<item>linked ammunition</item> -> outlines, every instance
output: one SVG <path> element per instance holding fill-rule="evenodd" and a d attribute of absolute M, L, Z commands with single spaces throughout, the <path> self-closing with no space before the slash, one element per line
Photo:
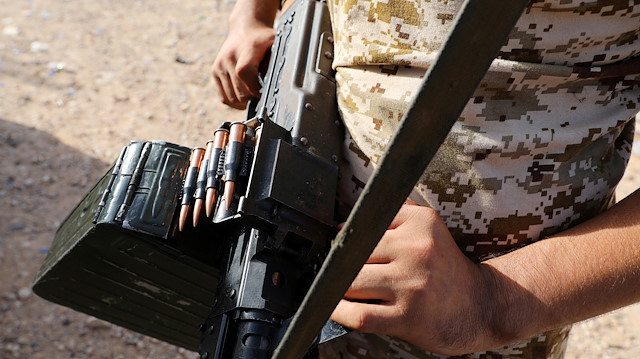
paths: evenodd
<path fill-rule="evenodd" d="M 186 222 L 189 212 L 192 198 L 194 194 L 197 179 L 197 175 L 205 150 L 204 148 L 198 147 L 192 150 L 189 167 L 184 181 L 182 202 L 179 220 L 179 231 L 182 231 Z"/>
<path fill-rule="evenodd" d="M 207 184 L 205 205 L 206 216 L 211 217 L 216 203 L 217 195 L 220 190 L 220 184 L 222 175 L 218 175 L 218 165 L 220 161 L 222 152 L 228 141 L 230 123 L 226 122 L 221 125 L 221 127 L 214 132 L 214 139 L 213 150 L 207 169 Z"/>
<path fill-rule="evenodd" d="M 213 148 L 213 141 L 208 141 L 206 146 L 206 150 L 200 166 L 199 165 L 199 170 L 196 183 L 196 188 L 194 196 L 195 200 L 193 214 L 193 223 L 194 227 L 196 227 L 200 218 L 206 194 L 207 176 L 208 164 L 210 160 Z"/>
<path fill-rule="evenodd" d="M 246 130 L 246 125 L 241 122 L 236 122 L 231 124 L 229 137 L 229 141 L 226 152 L 224 166 L 225 173 L 224 196 L 226 208 L 228 211 L 234 198 L 235 186 L 235 182 L 237 178 L 238 171 L 242 164 L 244 143 Z"/>

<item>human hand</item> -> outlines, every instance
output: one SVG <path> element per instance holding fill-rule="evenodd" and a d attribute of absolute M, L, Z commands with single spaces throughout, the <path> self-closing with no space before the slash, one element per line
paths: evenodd
<path fill-rule="evenodd" d="M 212 66 L 212 74 L 221 102 L 236 109 L 244 109 L 251 97 L 259 97 L 260 85 L 258 79 L 259 66 L 273 42 L 275 33 L 271 23 L 252 19 L 241 19 L 230 25 L 229 35 L 223 44 Z"/>
<path fill-rule="evenodd" d="M 404 205 L 395 218 L 370 257 L 333 313 L 331 319 L 355 330 L 372 333 L 393 335 L 430 351 L 451 355 L 462 354 L 477 350 L 488 349 L 491 345 L 483 335 L 483 324 L 489 322 L 483 317 L 487 315 L 483 308 L 485 294 L 489 289 L 484 284 L 490 277 L 483 273 L 482 267 L 469 260 L 458 248 L 441 218 L 430 208 Z"/>

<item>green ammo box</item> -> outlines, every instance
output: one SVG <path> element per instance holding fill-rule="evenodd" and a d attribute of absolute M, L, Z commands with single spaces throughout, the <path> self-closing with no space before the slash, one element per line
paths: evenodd
<path fill-rule="evenodd" d="M 215 265 L 218 245 L 211 221 L 203 221 L 196 229 L 189 228 L 182 232 L 176 231 L 182 184 L 188 166 L 191 149 L 166 142 L 132 141 L 123 151 L 115 165 L 90 191 L 61 225 L 33 286 L 34 292 L 43 298 L 167 342 L 196 351 L 200 340 L 199 325 L 210 312 L 220 271 Z"/>

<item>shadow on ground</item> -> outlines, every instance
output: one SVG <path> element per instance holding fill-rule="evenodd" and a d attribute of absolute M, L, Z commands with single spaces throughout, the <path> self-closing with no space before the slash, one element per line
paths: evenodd
<path fill-rule="evenodd" d="M 0 358 L 138 358 L 143 357 L 166 358 L 179 358 L 183 355 L 193 356 L 189 352 L 48 302 L 34 295 L 30 288 L 36 273 L 47 252 L 59 224 L 109 167 L 110 163 L 106 163 L 61 143 L 57 139 L 45 132 L 0 119 L 0 279 Z"/>

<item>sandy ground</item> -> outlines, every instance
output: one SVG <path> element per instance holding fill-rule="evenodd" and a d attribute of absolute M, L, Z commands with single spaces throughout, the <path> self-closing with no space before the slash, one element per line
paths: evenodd
<path fill-rule="evenodd" d="M 121 148 L 132 139 L 162 139 L 188 146 L 203 145 L 221 120 L 243 120 L 244 113 L 227 109 L 215 101 L 215 91 L 209 77 L 209 67 L 225 35 L 227 15 L 234 3 L 220 0 L 147 1 L 99 0 L 0 0 L 0 172 L 0 342 L 0 358 L 196 358 L 195 354 L 47 302 L 34 295 L 30 289 L 35 274 L 45 256 L 57 227 L 66 215 L 116 158 Z M 569 345 L 567 358 L 640 358 L 640 306 L 636 305 L 577 325 Z M 622 193 L 631 193 L 640 179 L 640 165 L 634 162 L 621 188 Z"/>

